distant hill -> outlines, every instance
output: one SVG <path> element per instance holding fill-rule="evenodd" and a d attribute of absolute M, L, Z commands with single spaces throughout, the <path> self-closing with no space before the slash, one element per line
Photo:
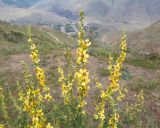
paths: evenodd
<path fill-rule="evenodd" d="M 23 7 L 26 8 L 31 6 L 37 2 L 41 0 L 1 0 L 1 2 L 3 2 L 5 4 L 11 5 L 15 5 L 15 6 L 23 8 Z"/>
<path fill-rule="evenodd" d="M 64 0 L 58 1 L 60 0 L 55 0 L 49 1 L 51 0 L 45 0 L 47 1 L 43 1 L 37 2 L 34 6 L 33 4 L 33 8 L 38 9 L 43 8 L 43 9 L 48 11 L 53 12 L 61 16 L 66 17 L 66 16 L 62 14 L 64 13 L 59 13 L 59 9 L 62 12 L 68 11 L 73 13 L 69 16 L 67 18 L 71 19 L 76 16 L 81 8 L 84 10 L 87 16 L 88 23 L 95 23 L 100 24 L 107 27 L 113 26 L 114 28 L 117 27 L 125 26 L 130 29 L 141 28 L 145 27 L 151 24 L 160 19 L 160 4 L 159 0 L 108 0 L 81 0 L 70 0 L 68 1 Z"/>
<path fill-rule="evenodd" d="M 68 22 L 73 21 L 73 22 L 77 21 L 80 9 L 84 10 L 87 16 L 87 23 L 90 24 L 96 24 L 101 26 L 106 29 L 111 30 L 118 30 L 123 26 L 124 26 L 131 30 L 135 30 L 137 29 L 144 28 L 159 20 L 160 18 L 160 4 L 159 0 L 68 0 L 70 1 L 64 0 L 9 0 L 1 0 L 0 7 L 0 19 L 9 21 L 13 21 L 16 23 L 22 23 L 26 24 L 27 23 L 50 22 Z"/>
<path fill-rule="evenodd" d="M 146 28 L 134 31 L 131 31 L 127 30 L 127 44 L 130 52 L 138 55 L 142 55 L 149 56 L 154 54 L 158 54 L 156 55 L 160 56 L 160 21 L 158 21 L 147 27 Z M 109 47 L 109 48 L 113 48 L 119 43 L 120 35 L 121 32 L 120 31 L 118 32 L 104 32 L 103 35 L 100 40 L 100 45 L 105 45 Z"/>
<path fill-rule="evenodd" d="M 148 55 L 152 53 L 153 54 L 159 54 L 160 56 L 160 21 L 157 22 L 146 28 L 145 29 L 134 32 L 129 33 L 128 38 L 130 48 L 136 52 L 140 54 L 148 54 Z"/>

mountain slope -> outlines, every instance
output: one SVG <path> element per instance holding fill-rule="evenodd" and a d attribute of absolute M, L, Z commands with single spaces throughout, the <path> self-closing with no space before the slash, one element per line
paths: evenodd
<path fill-rule="evenodd" d="M 17 54 L 28 53 L 29 47 L 28 43 L 27 42 L 28 35 L 27 32 L 27 26 L 22 26 L 12 25 L 8 23 L 0 21 L 0 56 L 6 57 L 12 55 Z M 43 27 L 43 28 L 39 26 L 35 26 L 34 28 L 33 26 L 33 33 L 32 31 L 33 36 L 33 40 L 35 41 L 38 46 L 39 50 L 44 53 L 48 53 L 54 50 L 55 49 L 60 49 L 58 50 L 68 47 L 72 47 L 73 45 L 73 40 L 69 38 L 68 37 L 68 36 L 63 33 L 55 31 L 54 30 Z"/>
<path fill-rule="evenodd" d="M 145 29 L 134 32 L 132 32 L 128 35 L 128 39 L 130 48 L 136 52 L 139 53 L 149 54 L 153 53 L 158 54 L 160 55 L 160 21 L 157 22 L 146 28 Z"/>
<path fill-rule="evenodd" d="M 73 13 L 78 13 L 81 8 L 85 11 L 89 23 L 94 23 L 102 24 L 105 26 L 114 26 L 119 27 L 123 25 L 124 25 L 130 28 L 140 28 L 145 27 L 156 21 L 160 18 L 160 4 L 159 0 L 125 0 L 121 1 L 117 0 L 108 0 L 110 1 L 102 0 L 80 0 L 82 1 L 76 0 L 72 0 L 68 1 L 64 0 L 58 1 L 60 0 L 53 0 L 51 1 L 49 0 L 44 1 L 41 1 L 34 5 L 33 8 L 38 8 L 36 9 L 42 8 L 48 11 L 56 12 L 57 10 L 66 11 L 64 10 L 70 11 Z M 72 17 L 73 16 L 69 17 L 72 18 Z"/>
<path fill-rule="evenodd" d="M 15 23 L 27 23 L 50 22 L 52 23 L 57 22 L 55 21 L 60 22 L 66 23 L 70 21 L 74 21 L 73 22 L 77 21 L 80 9 L 84 10 L 86 14 L 87 23 L 90 24 L 97 24 L 102 26 L 102 28 L 110 28 L 113 30 L 117 29 L 118 30 L 123 26 L 131 30 L 140 29 L 140 28 L 144 28 L 159 20 L 160 18 L 160 4 L 159 0 L 106 0 L 70 0 L 69 1 L 63 0 L 32 0 L 34 1 L 28 0 L 24 0 L 23 2 L 20 0 L 1 0 L 0 7 L 1 14 L 0 15 L 0 19 L 9 21 L 13 21 L 13 19 Z M 11 5 L 15 5 L 14 7 Z"/>
<path fill-rule="evenodd" d="M 155 54 L 158 56 L 160 56 L 160 21 L 158 21 L 148 27 L 145 28 L 140 30 L 132 31 L 127 31 L 127 43 L 130 53 L 133 53 L 135 55 L 140 55 L 149 56 Z M 113 48 L 119 43 L 120 35 L 121 32 L 120 31 L 118 32 L 107 32 L 103 33 L 103 35 L 100 40 L 101 40 L 102 44 L 100 45 L 105 45 L 109 47 L 109 48 Z"/>

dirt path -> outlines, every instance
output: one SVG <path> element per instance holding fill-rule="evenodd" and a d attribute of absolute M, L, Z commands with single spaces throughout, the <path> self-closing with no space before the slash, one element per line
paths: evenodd
<path fill-rule="evenodd" d="M 41 31 L 43 31 L 53 38 L 58 42 L 61 42 L 59 38 L 56 37 L 56 36 L 49 32 L 41 28 L 38 29 Z"/>

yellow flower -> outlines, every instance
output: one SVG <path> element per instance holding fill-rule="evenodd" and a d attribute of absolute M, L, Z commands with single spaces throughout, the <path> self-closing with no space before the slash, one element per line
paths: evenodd
<path fill-rule="evenodd" d="M 63 69 L 59 67 L 58 70 L 57 68 L 59 75 L 60 73 L 60 76 L 58 80 L 59 82 L 63 82 L 61 81 L 65 80 L 64 73 Z"/>
<path fill-rule="evenodd" d="M 102 98 L 100 99 L 106 99 L 107 96 L 105 92 L 102 90 L 101 93 L 100 97 Z"/>
<path fill-rule="evenodd" d="M 111 116 L 111 118 L 109 120 L 109 127 L 114 128 L 118 128 L 117 125 L 119 118 L 119 114 L 115 111 Z"/>
<path fill-rule="evenodd" d="M 53 125 L 52 127 L 50 123 L 48 123 L 46 127 L 47 128 L 54 128 Z"/>
<path fill-rule="evenodd" d="M 98 115 L 96 114 L 94 114 L 94 119 L 98 119 Z"/>
<path fill-rule="evenodd" d="M 88 85 L 90 82 L 89 76 L 89 72 L 85 69 L 78 69 L 80 70 L 76 73 L 76 77 L 78 84 L 78 94 L 79 98 L 87 96 L 88 91 L 89 87 Z"/>
<path fill-rule="evenodd" d="M 36 75 L 40 85 L 44 87 L 45 85 L 45 81 L 46 83 L 45 77 L 44 70 L 41 68 L 37 66 L 36 69 Z"/>
<path fill-rule="evenodd" d="M 85 101 L 81 101 L 78 105 L 79 108 L 83 108 L 87 103 Z"/>
<path fill-rule="evenodd" d="M 4 128 L 4 125 L 0 124 L 0 128 Z"/>
<path fill-rule="evenodd" d="M 43 98 L 49 101 L 52 99 L 52 96 L 48 93 L 49 94 L 45 94 L 45 98 Z"/>
<path fill-rule="evenodd" d="M 31 37 L 30 39 L 29 37 L 28 42 L 31 43 L 32 41 Z"/>
<path fill-rule="evenodd" d="M 30 50 L 31 49 L 32 50 L 36 49 L 36 45 L 35 44 L 31 44 Z"/>
<path fill-rule="evenodd" d="M 99 117 L 102 121 L 103 120 L 105 119 L 104 110 L 103 110 L 99 112 Z"/>

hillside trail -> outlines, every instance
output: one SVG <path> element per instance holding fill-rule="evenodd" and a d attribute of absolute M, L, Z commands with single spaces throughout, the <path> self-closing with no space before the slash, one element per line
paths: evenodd
<path fill-rule="evenodd" d="M 60 39 L 51 33 L 41 28 L 39 28 L 39 30 L 45 32 L 46 33 L 53 38 L 58 42 L 61 42 Z"/>

